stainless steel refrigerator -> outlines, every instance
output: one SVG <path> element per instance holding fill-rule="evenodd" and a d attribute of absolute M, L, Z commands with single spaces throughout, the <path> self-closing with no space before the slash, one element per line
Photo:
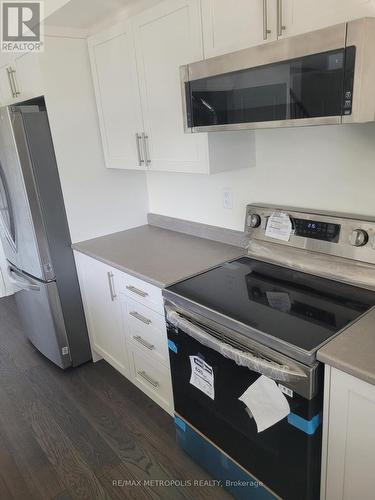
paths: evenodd
<path fill-rule="evenodd" d="M 45 104 L 43 98 L 0 109 L 0 235 L 8 265 L 9 278 L 17 291 L 15 295 L 18 311 L 29 339 L 40 352 L 61 368 L 79 365 L 91 359 L 91 354 L 81 298 L 60 182 Z"/>

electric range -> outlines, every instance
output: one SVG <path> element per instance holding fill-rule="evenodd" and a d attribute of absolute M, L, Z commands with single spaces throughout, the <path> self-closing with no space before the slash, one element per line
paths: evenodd
<path fill-rule="evenodd" d="M 171 286 L 162 292 L 164 296 L 175 407 L 177 435 L 180 445 L 215 476 L 228 482 L 228 487 L 237 498 L 270 498 L 313 499 L 319 497 L 323 384 L 323 367 L 315 358 L 320 347 L 357 321 L 375 305 L 375 220 L 269 206 L 248 205 L 246 213 L 245 230 L 249 237 L 247 255 Z M 263 374 L 277 383 L 289 403 L 290 413 L 275 425 L 259 433 L 255 422 L 238 397 Z M 192 358 L 202 366 L 213 386 L 197 388 L 192 382 Z M 231 486 L 233 478 L 242 479 L 248 487 Z"/>

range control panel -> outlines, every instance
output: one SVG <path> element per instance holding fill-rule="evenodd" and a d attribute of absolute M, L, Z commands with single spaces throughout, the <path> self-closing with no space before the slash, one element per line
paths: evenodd
<path fill-rule="evenodd" d="M 297 218 L 291 219 L 292 226 L 292 230 L 294 230 L 294 234 L 297 236 L 322 240 L 333 242 L 338 242 L 339 240 L 340 231 L 341 225 L 337 224 L 330 223 L 317 220 L 301 219 Z"/>
<path fill-rule="evenodd" d="M 310 212 L 304 212 L 299 210 L 273 206 L 264 207 L 256 205 L 248 205 L 246 213 L 245 232 L 250 235 L 251 239 L 266 241 L 303 249 L 310 250 L 371 263 L 375 263 L 375 219 L 369 218 L 365 220 L 339 214 Z"/>

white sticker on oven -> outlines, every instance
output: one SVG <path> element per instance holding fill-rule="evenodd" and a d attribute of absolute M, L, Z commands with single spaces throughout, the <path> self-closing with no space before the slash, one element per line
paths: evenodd
<path fill-rule="evenodd" d="M 191 365 L 191 372 L 190 383 L 212 399 L 215 400 L 214 379 L 214 375 L 213 368 L 198 356 L 189 356 Z"/>
<path fill-rule="evenodd" d="M 288 214 L 280 211 L 274 211 L 268 219 L 265 235 L 272 238 L 277 239 L 284 241 L 289 241 L 290 237 L 292 233 L 292 223 L 290 218 Z"/>
<path fill-rule="evenodd" d="M 281 391 L 282 392 L 290 397 L 294 398 L 293 397 L 293 391 L 290 389 L 279 383 L 278 386 Z"/>

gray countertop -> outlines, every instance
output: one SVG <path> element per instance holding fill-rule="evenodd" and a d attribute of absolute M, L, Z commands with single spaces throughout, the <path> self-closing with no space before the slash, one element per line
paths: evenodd
<path fill-rule="evenodd" d="M 74 244 L 74 249 L 157 286 L 163 288 L 171 284 L 199 273 L 246 254 L 245 248 L 224 243 L 152 225 L 146 225 Z M 318 351 L 318 360 L 348 373 L 365 381 L 375 385 L 375 308 Z M 220 232 L 220 228 L 208 228 L 212 230 Z M 223 229 L 223 238 L 228 236 Z"/>
<path fill-rule="evenodd" d="M 317 356 L 319 360 L 331 366 L 341 370 L 365 381 L 375 385 L 375 309 L 372 309 L 364 316 L 338 336 L 319 350 Z"/>
<path fill-rule="evenodd" d="M 150 225 L 146 225 L 82 242 L 73 244 L 73 249 L 90 256 L 121 270 L 162 288 L 188 277 L 216 266 L 224 262 L 244 255 L 247 251 L 243 248 Z"/>

